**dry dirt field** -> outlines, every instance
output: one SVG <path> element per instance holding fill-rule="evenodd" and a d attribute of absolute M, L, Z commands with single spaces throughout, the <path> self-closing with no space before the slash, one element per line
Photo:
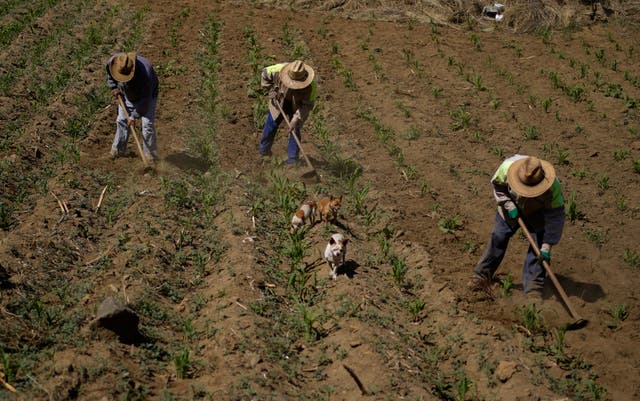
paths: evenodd
<path fill-rule="evenodd" d="M 613 400 L 640 400 L 640 127 L 640 35 L 638 2 L 605 1 L 607 8 L 592 19 L 590 2 L 513 1 L 499 23 L 480 16 L 481 3 L 466 1 L 224 1 L 2 0 L 0 12 L 0 400 Z M 489 179 L 502 160 L 515 153 L 535 154 L 553 163 L 563 187 L 568 214 L 563 239 L 553 250 L 552 267 L 576 311 L 589 322 L 583 329 L 566 330 L 572 319 L 550 281 L 541 304 L 530 305 L 521 292 L 521 267 L 528 244 L 523 235 L 515 235 L 493 286 L 485 292 L 470 294 L 465 286 L 491 232 L 495 208 Z M 145 170 L 132 140 L 126 158 L 109 159 L 116 109 L 106 86 L 104 63 L 114 51 L 135 50 L 152 61 L 161 79 L 157 121 L 160 162 Z M 316 68 L 319 98 L 303 130 L 303 146 L 322 179 L 310 179 L 308 166 L 285 167 L 287 133 L 281 128 L 270 159 L 259 158 L 257 145 L 265 115 L 265 98 L 259 87 L 259 71 L 268 64 L 300 58 Z M 330 194 L 344 196 L 337 224 L 318 224 L 290 236 L 288 221 L 301 202 Z M 102 302 L 110 297 L 124 303 L 139 319 L 139 334 L 119 339 L 113 332 L 91 324 Z M 350 241 L 346 263 L 335 282 L 320 254 L 332 232 L 342 232 Z"/>

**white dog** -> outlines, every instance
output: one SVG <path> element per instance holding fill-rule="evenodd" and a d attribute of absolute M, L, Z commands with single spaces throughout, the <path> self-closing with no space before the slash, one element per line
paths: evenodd
<path fill-rule="evenodd" d="M 305 201 L 295 213 L 292 217 L 290 231 L 292 234 L 296 232 L 299 227 L 303 226 L 308 220 L 312 227 L 315 223 L 315 219 L 317 214 L 317 206 L 315 202 L 311 201 Z"/>
<path fill-rule="evenodd" d="M 336 233 L 331 236 L 327 245 L 325 249 L 324 255 L 325 259 L 328 263 L 330 268 L 330 275 L 332 279 L 337 279 L 337 269 L 344 264 L 345 261 L 348 239 L 345 239 L 343 235 L 339 233 Z"/>

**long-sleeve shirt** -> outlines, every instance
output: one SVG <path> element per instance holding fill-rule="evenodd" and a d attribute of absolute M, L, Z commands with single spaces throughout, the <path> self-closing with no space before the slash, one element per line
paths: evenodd
<path fill-rule="evenodd" d="M 298 117 L 300 120 L 300 127 L 305 122 L 314 106 L 317 89 L 316 81 L 314 80 L 306 88 L 294 90 L 286 87 L 280 79 L 280 72 L 287 63 L 280 63 L 263 68 L 261 76 L 261 86 L 270 92 L 269 112 L 274 120 L 278 118 L 280 114 L 278 103 L 282 108 L 283 102 L 291 102 L 293 112 L 293 118 Z"/>
<path fill-rule="evenodd" d="M 558 243 L 562 235 L 565 219 L 565 213 L 564 200 L 559 180 L 555 178 L 550 188 L 540 196 L 533 198 L 524 198 L 510 188 L 507 178 L 507 172 L 510 166 L 517 160 L 528 157 L 529 156 L 517 154 L 505 160 L 496 171 L 491 180 L 495 199 L 498 204 L 498 211 L 504 220 L 509 220 L 508 215 L 509 208 L 513 208 L 509 202 L 513 203 L 527 224 L 537 231 L 544 230 L 542 242 L 553 245 Z"/>
<path fill-rule="evenodd" d="M 133 78 L 127 82 L 119 82 L 113 78 L 110 72 L 110 67 L 114 59 L 118 54 L 114 54 L 108 61 L 106 65 L 107 79 L 107 85 L 110 90 L 120 89 L 126 99 L 134 105 L 134 109 L 130 113 L 130 117 L 135 119 L 146 114 L 153 98 L 157 98 L 159 84 L 157 75 L 151 63 L 145 58 L 139 55 L 136 56 L 135 72 Z"/>

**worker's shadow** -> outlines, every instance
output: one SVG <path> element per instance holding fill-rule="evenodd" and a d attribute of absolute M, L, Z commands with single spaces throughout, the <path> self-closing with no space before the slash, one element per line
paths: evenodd
<path fill-rule="evenodd" d="M 208 160 L 201 158 L 194 157 L 184 152 L 180 152 L 178 153 L 170 154 L 164 158 L 165 161 L 185 171 L 194 170 L 203 173 L 209 170 L 212 164 Z"/>
<path fill-rule="evenodd" d="M 574 296 L 581 299 L 585 302 L 589 303 L 593 303 L 605 297 L 605 293 L 600 285 L 597 284 L 587 283 L 576 281 L 571 278 L 559 274 L 555 274 L 560 284 L 568 296 Z"/>

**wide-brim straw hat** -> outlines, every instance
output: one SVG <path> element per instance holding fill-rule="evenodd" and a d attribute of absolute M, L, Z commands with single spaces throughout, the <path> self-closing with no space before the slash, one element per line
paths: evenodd
<path fill-rule="evenodd" d="M 534 198 L 541 195 L 550 189 L 556 177 L 555 171 L 553 167 L 549 162 L 531 156 L 514 161 L 509 168 L 507 172 L 507 180 L 510 188 L 519 195 L 526 198 Z"/>
<path fill-rule="evenodd" d="M 126 82 L 130 81 L 133 77 L 135 72 L 136 56 L 136 52 L 119 53 L 113 60 L 110 66 L 110 71 L 111 75 L 116 81 L 121 82 Z"/>
<path fill-rule="evenodd" d="M 299 60 L 286 64 L 280 71 L 280 81 L 287 87 L 291 89 L 302 89 L 308 87 L 313 80 L 315 74 L 313 68 Z"/>

